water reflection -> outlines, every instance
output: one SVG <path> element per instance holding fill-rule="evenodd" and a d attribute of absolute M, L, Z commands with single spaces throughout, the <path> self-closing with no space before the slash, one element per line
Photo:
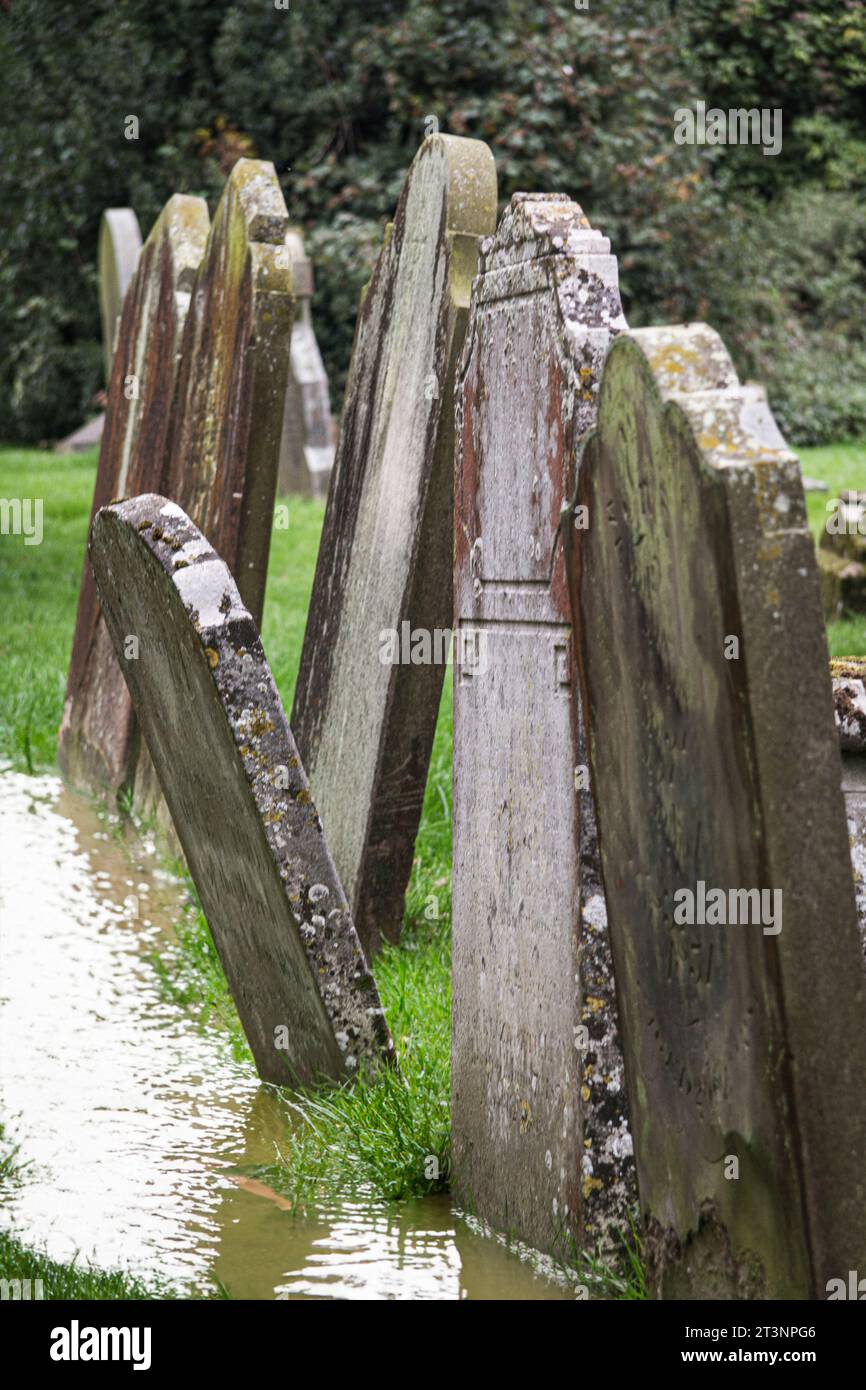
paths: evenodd
<path fill-rule="evenodd" d="M 121 1267 L 191 1288 L 219 1279 L 236 1298 L 574 1298 L 573 1292 L 543 1277 L 500 1246 L 469 1231 L 442 1197 L 387 1207 L 356 1203 L 295 1213 L 245 1181 L 254 1165 L 271 1161 L 289 1122 L 280 1094 L 260 1085 L 248 1068 L 233 1063 L 217 1030 L 203 1034 L 179 1007 L 162 999 L 148 952 L 171 941 L 170 927 L 180 908 L 179 888 L 139 849 L 137 857 L 108 833 L 92 808 L 66 791 L 59 779 L 6 773 L 0 776 L 0 1118 L 29 1166 L 24 1182 L 0 1193 L 0 1224 L 61 1261 L 77 1254 L 103 1268 Z"/>

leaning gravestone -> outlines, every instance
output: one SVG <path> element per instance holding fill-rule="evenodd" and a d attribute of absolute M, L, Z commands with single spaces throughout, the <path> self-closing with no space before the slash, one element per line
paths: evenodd
<path fill-rule="evenodd" d="M 480 237 L 494 228 L 496 205 L 495 165 L 486 144 L 435 134 L 424 141 L 406 178 L 391 231 L 380 254 L 359 313 L 339 439 L 296 690 L 292 724 L 362 940 L 368 949 L 399 934 L 444 675 L 442 663 L 399 664 L 389 660 L 390 635 L 402 633 L 404 621 L 428 637 L 451 627 L 450 569 L 453 436 L 452 391 L 456 359 L 462 344 Z"/>
<path fill-rule="evenodd" d="M 585 443 L 575 503 L 588 509 L 589 527 L 578 539 L 572 585 L 602 859 L 620 1011 L 650 1287 L 667 1298 L 824 1298 L 829 1280 L 866 1267 L 866 1012 L 863 971 L 817 572 L 797 459 L 743 426 L 743 392 L 720 338 L 703 324 L 684 328 L 639 330 L 614 343 L 603 374 L 597 427 Z"/>
<path fill-rule="evenodd" d="M 130 208 L 113 208 L 105 211 L 101 220 L 98 249 L 99 294 L 106 384 L 111 380 L 114 351 L 119 331 L 122 308 L 126 293 L 137 267 L 142 247 L 141 233 L 135 212 Z"/>
<path fill-rule="evenodd" d="M 293 308 L 291 267 L 285 239 L 289 219 L 272 163 L 242 159 L 234 166 L 221 197 L 193 285 L 191 307 L 185 324 L 164 491 L 187 512 L 230 567 L 245 603 L 257 623 L 261 622 L 274 507 Z M 135 769 L 134 809 L 144 817 L 160 816 L 159 786 L 146 751 Z"/>
<path fill-rule="evenodd" d="M 166 205 L 148 237 L 124 303 L 109 390 L 109 404 L 100 452 L 92 514 L 116 497 L 165 487 L 169 424 L 178 369 L 180 344 L 194 278 L 206 244 L 209 220 L 203 199 L 174 195 Z M 134 712 L 101 616 L 89 564 L 85 558 L 59 749 L 61 767 L 74 784 L 115 792 L 132 780 L 136 749 Z"/>
<path fill-rule="evenodd" d="M 89 550 L 105 618 L 261 1078 L 269 1082 L 307 1084 L 324 1077 L 339 1079 L 392 1058 L 393 1048 L 375 985 L 362 952 L 257 631 L 226 565 L 179 507 L 162 497 L 147 495 L 102 509 L 94 519 Z M 129 657 L 128 635 L 137 636 L 137 656 Z"/>
<path fill-rule="evenodd" d="M 326 498 L 333 464 L 332 422 L 328 381 L 312 322 L 310 303 L 313 292 L 312 266 L 305 254 L 301 234 L 295 229 L 290 229 L 286 238 L 293 269 L 293 291 L 297 306 L 291 337 L 289 372 L 284 411 L 278 486 L 280 493 L 296 493 Z"/>
<path fill-rule="evenodd" d="M 257 622 L 261 621 L 276 488 L 282 417 L 294 307 L 291 264 L 285 242 L 289 217 L 272 163 L 241 158 L 233 168 L 219 202 L 195 282 L 192 307 L 185 326 L 180 377 L 174 413 L 167 490 L 199 526 L 235 574 L 241 594 Z"/>
<path fill-rule="evenodd" d="M 845 798 L 852 863 L 862 943 L 866 953 L 866 658 L 849 658 L 830 662 L 836 719 L 842 754 L 842 787 Z"/>
<path fill-rule="evenodd" d="M 601 367 L 612 338 L 624 328 L 615 256 L 575 203 L 562 196 L 517 194 L 492 241 L 484 243 L 458 382 L 455 499 L 455 623 L 459 638 L 454 690 L 453 1044 L 453 1154 L 457 1198 L 496 1228 L 513 1230 L 534 1246 L 550 1250 L 569 1237 L 585 1248 L 608 1242 L 614 1226 L 626 1227 L 636 1194 L 605 912 L 572 660 L 572 629 L 560 533 L 560 511 L 572 493 L 576 443 L 595 418 Z"/>

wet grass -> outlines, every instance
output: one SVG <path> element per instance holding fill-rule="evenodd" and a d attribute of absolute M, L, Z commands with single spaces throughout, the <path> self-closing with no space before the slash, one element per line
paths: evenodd
<path fill-rule="evenodd" d="M 406 927 L 400 947 L 387 946 L 374 960 L 375 974 L 398 1053 L 399 1071 L 388 1071 L 373 1084 L 363 1077 L 341 1086 L 293 1094 L 290 1103 L 296 1120 L 275 1162 L 256 1175 L 295 1202 L 312 1201 L 320 1194 L 365 1195 L 381 1200 L 395 1200 L 425 1195 L 447 1189 L 450 1176 L 450 940 L 445 923 L 412 922 Z"/>
<path fill-rule="evenodd" d="M 65 1263 L 55 1261 L 31 1249 L 10 1234 L 0 1232 L 0 1280 L 30 1282 L 30 1298 L 41 1297 L 46 1301 L 69 1300 L 155 1300 L 174 1299 L 180 1296 L 169 1286 L 159 1282 L 148 1283 L 131 1274 L 121 1271 L 101 1271 L 76 1260 Z"/>
<path fill-rule="evenodd" d="M 177 1298 L 177 1293 L 159 1280 L 149 1284 L 131 1275 L 119 1271 L 103 1272 L 75 1260 L 63 1263 L 55 1261 L 27 1246 L 12 1233 L 0 1231 L 0 1281 L 12 1282 L 14 1291 L 9 1291 L 8 1297 L 41 1298 L 47 1301 L 66 1300 L 120 1300 Z M 26 1165 L 21 1165 L 16 1147 L 12 1146 L 0 1123 L 0 1195 L 14 1185 L 26 1180 Z"/>
<path fill-rule="evenodd" d="M 258 1176 L 297 1201 L 362 1193 L 379 1200 L 403 1199 L 447 1188 L 450 1173 L 449 1122 L 450 1063 L 451 673 L 445 683 L 407 907 L 407 924 L 400 947 L 387 947 L 374 959 L 375 974 L 396 1045 L 400 1069 L 374 1087 L 363 1081 L 289 1096 L 295 1118 L 278 1158 Z M 54 765 L 92 492 L 96 453 L 69 458 L 29 451 L 1 451 L 0 496 L 42 497 L 44 504 L 44 539 L 40 546 L 24 547 L 21 537 L 0 537 L 0 584 L 4 618 L 0 640 L 0 757 L 27 772 Z M 290 499 L 288 528 L 274 530 L 262 638 L 286 709 L 290 711 L 324 508 L 321 503 Z M 251 1060 L 210 934 L 190 882 L 190 908 L 177 926 L 178 950 L 153 961 L 166 990 L 202 1024 L 218 1022 L 235 1056 Z M 866 481 L 866 446 L 846 444 L 802 452 L 804 471 L 829 483 L 829 493 L 809 495 L 809 516 L 816 536 L 825 519 L 827 498 Z M 566 1263 L 579 1270 L 596 1297 L 637 1298 L 645 1297 L 637 1236 L 626 1236 L 620 1269 L 565 1251 Z M 832 655 L 866 655 L 866 615 L 831 624 L 828 633 Z M 21 1262 L 16 1276 L 60 1280 L 63 1267 L 71 1280 L 105 1280 L 104 1288 L 123 1288 L 125 1277 L 59 1266 L 49 1275 Z M 0 1269 L 11 1268 L 22 1248 L 7 1240 L 0 1248 Z M 150 1297 L 152 1293 L 57 1293 L 57 1297 Z"/>
<path fill-rule="evenodd" d="M 401 1070 L 376 1088 L 360 1082 L 326 1091 L 292 1096 L 297 1121 L 286 1140 L 279 1185 L 294 1193 L 368 1190 L 385 1199 L 425 1194 L 447 1185 L 449 1170 L 450 998 L 451 675 L 446 679 L 407 905 L 407 929 L 400 948 L 388 947 L 376 958 L 375 973 L 396 1045 Z M 42 452 L 0 451 L 0 496 L 42 497 L 44 506 L 42 545 L 24 547 L 22 537 L 0 537 L 0 585 L 5 616 L 0 641 L 0 757 L 28 772 L 54 764 L 91 502 L 96 454 L 62 457 Z M 262 637 L 285 709 L 291 706 L 324 511 L 322 502 L 288 499 L 288 527 L 274 529 Z M 252 1061 L 211 936 L 191 882 L 187 880 L 191 905 L 177 925 L 178 951 L 153 959 L 165 990 L 203 1026 L 218 1022 L 235 1059 Z"/>

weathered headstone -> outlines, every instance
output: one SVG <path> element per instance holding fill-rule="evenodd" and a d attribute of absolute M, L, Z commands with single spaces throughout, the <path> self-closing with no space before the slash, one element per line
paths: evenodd
<path fill-rule="evenodd" d="M 362 941 L 371 950 L 383 934 L 394 939 L 400 931 L 445 667 L 430 659 L 433 633 L 451 628 L 450 568 L 453 440 L 452 394 L 455 365 L 462 344 L 480 237 L 494 229 L 496 206 L 495 165 L 486 144 L 436 134 L 424 140 L 405 182 L 394 219 L 360 308 L 334 469 L 295 696 L 292 725 Z M 390 635 L 402 634 L 404 622 L 427 636 L 428 659 L 417 664 L 394 662 Z"/>
<path fill-rule="evenodd" d="M 650 1287 L 666 1298 L 826 1298 L 828 1280 L 866 1267 L 866 1012 L 863 971 L 817 572 L 797 460 L 743 426 L 744 397 L 727 353 L 716 333 L 701 324 L 622 335 L 610 350 L 602 380 L 598 424 L 583 448 L 575 505 L 587 508 L 589 527 L 578 538 L 572 581 L 592 775 L 617 985 Z"/>
<path fill-rule="evenodd" d="M 205 534 L 232 570 L 245 603 L 258 623 L 261 619 L 276 490 L 282 418 L 294 308 L 291 265 L 285 241 L 289 217 L 272 163 L 241 158 L 233 167 L 220 200 L 194 285 L 192 306 L 185 326 L 180 377 L 174 413 L 167 490 Z"/>
<path fill-rule="evenodd" d="M 105 416 L 104 412 L 87 421 L 69 435 L 57 442 L 54 447 L 54 452 L 64 454 L 86 452 L 100 444 L 104 428 Z"/>
<path fill-rule="evenodd" d="M 304 251 L 303 239 L 297 229 L 290 229 L 286 238 L 293 269 L 293 291 L 297 306 L 291 338 L 289 373 L 284 412 L 278 487 L 281 493 L 299 493 L 324 499 L 327 495 L 334 457 L 330 397 L 327 377 L 313 327 L 310 303 L 313 292 L 312 266 Z"/>
<path fill-rule="evenodd" d="M 844 491 L 828 504 L 828 513 L 819 541 L 818 558 L 825 618 L 830 621 L 840 618 L 845 611 L 866 612 L 866 492 Z"/>
<path fill-rule="evenodd" d="M 339 1078 L 391 1058 L 393 1049 L 376 988 L 359 943 L 252 615 L 246 609 L 228 568 L 179 506 L 159 496 L 146 495 L 102 509 L 94 519 L 89 550 L 105 619 L 259 1071 L 264 1081 L 307 1084 L 321 1077 Z M 128 655 L 128 635 L 137 636 L 137 656 Z"/>
<path fill-rule="evenodd" d="M 114 351 L 119 331 L 122 308 L 125 296 L 137 266 L 142 247 L 141 233 L 135 212 L 130 208 L 113 208 L 105 211 L 101 220 L 98 249 L 99 294 L 106 384 L 111 380 Z"/>
<path fill-rule="evenodd" d="M 747 381 L 741 387 L 743 400 L 742 417 L 744 427 L 759 437 L 764 443 L 783 450 L 788 450 L 788 445 L 770 408 L 766 388 L 761 382 Z M 827 492 L 827 483 L 802 475 L 803 489 L 807 492 Z"/>
<path fill-rule="evenodd" d="M 109 406 L 101 444 L 92 515 L 115 497 L 163 488 L 166 482 L 171 408 L 177 378 L 181 338 L 195 274 L 204 250 L 210 219 L 203 199 L 174 195 L 166 205 L 148 237 L 124 303 L 109 390 Z M 85 558 L 59 749 L 60 765 L 73 783 L 115 792 L 131 781 L 136 757 L 135 720 L 127 690 L 102 621 L 89 564 Z"/>
<path fill-rule="evenodd" d="M 272 163 L 243 159 L 234 166 L 222 194 L 193 285 L 191 305 L 184 329 L 164 492 L 185 510 L 229 566 L 245 603 L 257 623 L 261 622 L 276 490 L 282 416 L 294 306 L 291 268 L 285 240 L 289 217 Z M 156 817 L 168 828 L 161 814 L 158 782 L 145 749 L 136 766 L 133 806 L 142 817 Z"/>
<path fill-rule="evenodd" d="M 559 195 L 517 195 L 482 255 L 458 383 L 455 495 L 455 623 L 459 639 L 454 690 L 453 928 L 453 1154 L 457 1198 L 499 1230 L 512 1230 L 538 1248 L 554 1249 L 569 1236 L 586 1248 L 609 1242 L 613 1227 L 627 1228 L 629 1209 L 636 1198 L 610 955 L 578 701 L 572 673 L 572 628 L 560 530 L 561 510 L 571 496 L 577 441 L 595 418 L 600 371 L 610 342 L 625 326 L 611 246 L 574 203 Z"/>
<path fill-rule="evenodd" d="M 866 954 L 866 658 L 850 658 L 830 662 L 836 719 L 842 755 L 842 786 L 845 799 L 852 864 L 862 943 Z"/>

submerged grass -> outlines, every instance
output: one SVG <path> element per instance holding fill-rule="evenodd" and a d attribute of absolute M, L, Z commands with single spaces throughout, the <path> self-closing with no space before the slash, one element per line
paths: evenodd
<path fill-rule="evenodd" d="M 386 1071 L 374 1084 L 365 1078 L 323 1090 L 293 1093 L 290 1104 L 296 1120 L 276 1161 L 257 1173 L 265 1182 L 297 1201 L 311 1201 L 320 1193 L 363 1194 L 386 1201 L 421 1196 L 447 1189 L 450 1175 L 450 939 L 442 924 L 419 923 L 407 927 L 400 947 L 386 946 L 375 960 L 375 974 L 396 1046 L 400 1070 Z"/>
<path fill-rule="evenodd" d="M 445 682 L 407 904 L 406 925 L 400 947 L 386 946 L 372 964 L 397 1049 L 399 1070 L 373 1086 L 363 1079 L 322 1090 L 288 1093 L 294 1119 L 278 1156 L 258 1173 L 273 1187 L 299 1201 L 363 1193 L 375 1200 L 406 1199 L 448 1187 L 450 1158 L 451 685 L 449 672 Z M 86 539 L 96 454 L 64 457 L 30 451 L 0 451 L 0 495 L 44 499 L 44 539 L 39 547 L 24 547 L 20 537 L 0 537 L 0 588 L 5 619 L 0 640 L 0 757 L 27 771 L 53 766 Z M 285 708 L 290 711 L 323 514 L 321 502 L 290 499 L 288 528 L 274 530 L 262 638 Z M 216 951 L 190 880 L 190 904 L 177 926 L 177 950 L 153 959 L 165 990 L 203 1025 L 218 1022 L 235 1057 L 252 1062 Z M 598 1297 L 639 1298 L 645 1296 L 638 1235 L 626 1234 L 617 1268 L 572 1250 L 562 1256 Z M 808 496 L 809 516 L 816 537 L 826 517 L 826 500 L 843 488 L 864 485 L 864 446 L 847 444 L 802 452 L 804 471 L 828 482 L 829 493 Z M 832 655 L 866 655 L 866 615 L 857 615 L 831 625 L 827 633 Z M 105 1280 L 104 1289 L 131 1287 L 123 1275 L 102 1275 L 71 1268 L 70 1280 Z M 0 1268 L 8 1268 L 23 1248 L 6 1236 L 0 1247 Z M 53 1295 L 71 1297 L 152 1297 L 154 1293 L 92 1292 Z M 60 1280 L 59 1266 L 50 1274 L 16 1275 Z"/>

